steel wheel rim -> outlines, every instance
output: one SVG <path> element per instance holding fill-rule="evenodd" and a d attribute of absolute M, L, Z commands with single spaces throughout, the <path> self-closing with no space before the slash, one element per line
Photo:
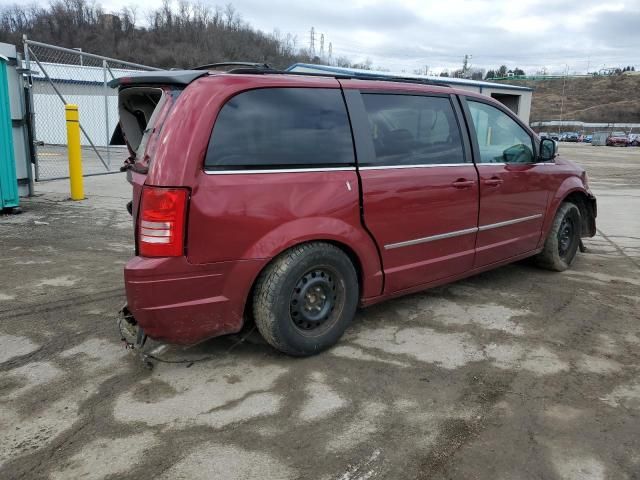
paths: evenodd
<path fill-rule="evenodd" d="M 314 332 L 321 328 L 330 325 L 331 321 L 343 300 L 344 295 L 339 287 L 339 281 L 335 272 L 327 268 L 323 267 L 313 269 L 304 274 L 296 283 L 291 294 L 289 305 L 290 317 L 296 328 L 305 332 Z"/>
<path fill-rule="evenodd" d="M 565 216 L 562 221 L 558 233 L 558 246 L 559 254 L 562 258 L 569 252 L 573 245 L 574 241 L 574 234 L 575 228 L 573 220 L 567 216 Z"/>

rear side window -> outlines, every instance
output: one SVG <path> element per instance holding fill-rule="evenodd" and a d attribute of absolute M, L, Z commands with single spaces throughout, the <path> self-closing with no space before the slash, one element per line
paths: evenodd
<path fill-rule="evenodd" d="M 434 164 L 453 164 L 465 162 L 460 130 L 449 98 L 411 95 L 385 94 L 363 94 L 362 96 L 369 122 L 370 130 L 375 150 L 375 160 L 367 165 L 385 165 L 392 166 Z"/>
<path fill-rule="evenodd" d="M 266 88 L 243 92 L 230 99 L 221 110 L 214 126 L 205 161 L 205 168 L 219 170 L 240 169 L 342 167 L 354 164 L 354 154 L 350 128 L 345 105 L 339 89 L 293 88 Z"/>

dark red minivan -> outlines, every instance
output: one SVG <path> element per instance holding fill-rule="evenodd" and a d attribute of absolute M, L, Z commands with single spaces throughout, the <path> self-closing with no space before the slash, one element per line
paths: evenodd
<path fill-rule="evenodd" d="M 585 170 L 557 157 L 554 140 L 540 139 L 507 108 L 488 97 L 427 82 L 287 73 L 264 68 L 237 68 L 226 73 L 201 70 L 150 72 L 113 81 L 119 88 L 120 128 L 131 154 L 124 168 L 133 187 L 131 210 L 135 224 L 136 255 L 125 267 L 127 303 L 121 323 L 142 342 L 146 337 L 184 345 L 239 331 L 246 319 L 253 319 L 267 342 L 285 353 L 302 356 L 317 353 L 337 342 L 353 318 L 356 308 L 449 282 L 533 255 L 546 268 L 562 272 L 573 262 L 582 237 L 595 235 L 596 200 L 588 188 Z"/>

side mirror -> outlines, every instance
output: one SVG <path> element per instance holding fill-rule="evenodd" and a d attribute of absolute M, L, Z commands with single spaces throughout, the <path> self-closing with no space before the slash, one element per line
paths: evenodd
<path fill-rule="evenodd" d="M 504 150 L 502 156 L 505 163 L 533 163 L 533 153 L 530 146 L 528 147 L 523 144 L 516 144 Z"/>
<path fill-rule="evenodd" d="M 557 153 L 557 145 L 555 141 L 549 138 L 545 138 L 540 141 L 540 150 L 539 148 L 540 154 L 539 159 L 544 162 L 551 161 L 556 157 Z"/>

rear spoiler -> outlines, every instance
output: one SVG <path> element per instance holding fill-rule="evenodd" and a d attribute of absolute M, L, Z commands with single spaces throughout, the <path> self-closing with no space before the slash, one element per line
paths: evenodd
<path fill-rule="evenodd" d="M 134 85 L 152 85 L 156 84 L 165 85 L 180 85 L 185 86 L 197 79 L 208 74 L 207 70 L 161 70 L 153 71 L 143 72 L 125 76 L 111 80 L 108 84 L 111 88 Z"/>

